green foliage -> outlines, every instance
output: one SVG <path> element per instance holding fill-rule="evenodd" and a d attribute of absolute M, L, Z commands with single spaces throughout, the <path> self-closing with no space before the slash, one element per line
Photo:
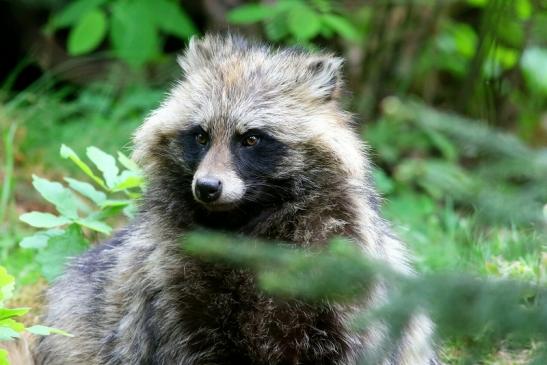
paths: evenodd
<path fill-rule="evenodd" d="M 354 244 L 340 239 L 334 240 L 326 248 L 312 251 L 299 249 L 295 245 L 264 243 L 259 241 L 202 232 L 187 235 L 181 245 L 185 251 L 206 260 L 222 262 L 252 270 L 256 273 L 260 287 L 271 294 L 313 302 L 324 301 L 351 302 L 363 297 L 374 281 L 380 278 L 394 291 L 386 304 L 372 311 L 357 314 L 355 326 L 364 327 L 380 319 L 389 326 L 394 337 L 404 327 L 413 313 L 424 311 L 430 314 L 436 324 L 440 337 L 447 340 L 482 337 L 462 354 L 462 359 L 476 363 L 479 355 L 475 351 L 486 343 L 500 342 L 508 338 L 525 342 L 538 341 L 544 345 L 547 338 L 547 306 L 544 302 L 547 294 L 547 287 L 525 282 L 509 280 L 481 280 L 465 274 L 434 274 L 409 277 L 400 274 L 382 263 L 368 260 Z M 545 346 L 537 349 L 537 363 L 547 360 Z M 393 350 L 388 346 L 393 341 L 386 341 L 387 350 Z"/>
<path fill-rule="evenodd" d="M 402 102 L 398 99 L 390 98 L 384 104 L 386 118 L 368 132 L 369 141 L 377 148 L 383 164 L 389 164 L 396 180 L 404 187 L 414 184 L 437 200 L 450 199 L 475 210 L 480 218 L 493 222 L 524 224 L 544 222 L 543 207 L 547 199 L 547 188 L 544 183 L 547 178 L 547 157 L 543 151 L 530 148 L 513 135 L 494 130 L 481 122 L 439 112 L 415 102 Z M 401 138 L 398 145 L 386 143 L 390 135 L 407 132 L 405 139 L 414 142 L 412 147 Z M 419 157 L 405 156 L 408 147 L 422 150 Z M 461 164 L 454 164 L 458 161 L 466 161 L 465 167 Z"/>
<path fill-rule="evenodd" d="M 42 274 L 50 281 L 54 279 L 62 272 L 67 258 L 76 256 L 88 248 L 96 233 L 110 234 L 112 229 L 105 221 L 122 213 L 131 218 L 135 211 L 135 201 L 140 195 L 143 184 L 141 172 L 129 158 L 118 151 L 118 162 L 124 167 L 121 172 L 114 157 L 95 147 L 88 147 L 87 156 L 103 176 L 98 176 L 89 165 L 85 162 L 69 147 L 62 145 L 60 152 L 62 157 L 71 161 L 98 186 L 98 191 L 92 184 L 72 178 L 65 177 L 68 187 L 58 182 L 54 182 L 33 175 L 33 185 L 43 198 L 54 206 L 59 215 L 45 212 L 29 212 L 20 216 L 20 220 L 34 227 L 47 229 L 36 232 L 34 235 L 24 238 L 20 243 L 21 248 L 30 248 L 39 250 L 36 259 L 41 266 Z"/>
<path fill-rule="evenodd" d="M 67 46 L 68 52 L 74 56 L 87 54 L 97 49 L 104 41 L 110 28 L 109 39 L 112 50 L 115 55 L 132 66 L 139 67 L 158 58 L 161 54 L 163 35 L 169 35 L 185 40 L 198 32 L 193 22 L 179 5 L 174 0 L 160 0 L 156 1 L 138 0 L 78 0 L 72 2 L 56 14 L 52 16 L 46 28 L 50 33 L 59 29 L 70 28 Z"/>
<path fill-rule="evenodd" d="M 9 308 L 5 307 L 5 302 L 10 299 L 13 295 L 15 281 L 14 277 L 8 274 L 4 267 L 0 266 L 0 341 L 10 341 L 19 338 L 22 332 L 26 332 L 38 335 L 44 335 L 57 334 L 67 336 L 71 336 L 70 334 L 59 329 L 38 325 L 27 327 L 16 319 L 28 313 L 29 308 Z M 0 364 L 9 364 L 6 350 L 2 350 L 0 353 Z"/>
<path fill-rule="evenodd" d="M 362 36 L 352 22 L 327 1 L 305 1 L 283 0 L 270 4 L 244 4 L 228 13 L 228 20 L 235 24 L 250 24 L 264 21 L 266 36 L 273 41 L 282 41 L 295 42 L 307 44 L 314 39 L 320 36 L 327 38 L 331 38 L 337 35 L 352 41 L 359 41 Z"/>

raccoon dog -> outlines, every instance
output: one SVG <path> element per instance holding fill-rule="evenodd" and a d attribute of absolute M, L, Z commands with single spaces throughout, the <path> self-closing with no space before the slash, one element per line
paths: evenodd
<path fill-rule="evenodd" d="M 136 133 L 134 157 L 146 171 L 147 187 L 140 214 L 131 225 L 112 239 L 75 260 L 50 291 L 46 322 L 76 335 L 72 338 L 49 336 L 41 339 L 34 352 L 38 365 L 80 364 L 355 364 L 374 353 L 387 332 L 380 323 L 359 334 L 349 324 L 354 311 L 382 303 L 386 289 L 379 284 L 359 306 L 317 305 L 271 297 L 257 290 L 252 273 L 206 262 L 186 255 L 180 248 L 180 236 L 197 226 L 318 248 L 334 236 L 346 236 L 358 245 L 367 256 L 382 260 L 401 272 L 410 273 L 403 247 L 378 214 L 378 196 L 369 181 L 369 164 L 362 141 L 352 128 L 350 114 L 340 108 L 342 60 L 331 55 L 291 49 L 275 49 L 233 36 L 209 36 L 193 41 L 179 61 L 185 75 Z M 431 326 L 426 316 L 417 315 L 406 328 L 397 349 L 379 362 L 384 365 L 424 365 L 436 362 L 429 341 Z"/>

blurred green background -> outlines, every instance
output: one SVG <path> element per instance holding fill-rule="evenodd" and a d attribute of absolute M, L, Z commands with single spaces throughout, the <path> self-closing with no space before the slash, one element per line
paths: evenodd
<path fill-rule="evenodd" d="M 149 111 L 156 107 L 169 87 L 181 74 L 175 60 L 191 36 L 212 32 L 231 31 L 279 45 L 297 45 L 311 49 L 328 49 L 346 58 L 345 77 L 349 92 L 343 101 L 355 114 L 363 137 L 370 145 L 376 183 L 385 198 L 384 213 L 415 253 L 417 270 L 424 273 L 458 270 L 491 277 L 514 278 L 535 283 L 546 284 L 547 160 L 547 2 L 540 0 L 389 0 L 367 1 L 296 0 L 274 1 L 210 0 L 201 1 L 149 0 L 0 0 L 0 28 L 4 38 L 0 69 L 0 126 L 2 133 L 0 178 L 3 182 L 0 199 L 0 263 L 16 278 L 18 294 L 13 302 L 33 306 L 39 314 L 40 294 L 51 271 L 58 271 L 71 249 L 48 252 L 47 247 L 21 248 L 19 242 L 34 231 L 17 218 L 25 211 L 54 211 L 32 186 L 32 174 L 61 182 L 64 176 L 84 177 L 81 171 L 59 156 L 60 144 L 66 144 L 83 157 L 88 146 L 95 146 L 112 155 L 131 152 L 130 136 Z M 482 349 L 485 364 L 525 364 L 534 343 L 516 344 L 508 340 Z M 449 364 L 459 364 L 462 350 L 480 341 L 478 337 L 444 343 L 443 359 Z M 99 230 L 87 237 L 94 242 L 107 237 Z M 121 226 L 124 218 L 109 218 L 111 226 Z"/>

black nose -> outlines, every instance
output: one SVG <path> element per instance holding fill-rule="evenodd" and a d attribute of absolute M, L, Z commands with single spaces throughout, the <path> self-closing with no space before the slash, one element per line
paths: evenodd
<path fill-rule="evenodd" d="M 220 196 L 222 189 L 222 184 L 220 180 L 216 178 L 210 177 L 206 177 L 200 178 L 196 181 L 196 187 L 195 185 L 196 193 L 198 199 L 204 202 L 209 203 L 217 200 Z"/>

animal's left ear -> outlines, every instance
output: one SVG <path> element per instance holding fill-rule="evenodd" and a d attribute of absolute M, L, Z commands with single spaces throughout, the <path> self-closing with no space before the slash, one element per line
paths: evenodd
<path fill-rule="evenodd" d="M 343 82 L 342 79 L 342 72 L 343 58 L 325 55 L 314 58 L 308 61 L 306 73 L 309 75 L 310 86 L 314 94 L 319 98 L 328 100 L 337 99 L 340 97 Z"/>

